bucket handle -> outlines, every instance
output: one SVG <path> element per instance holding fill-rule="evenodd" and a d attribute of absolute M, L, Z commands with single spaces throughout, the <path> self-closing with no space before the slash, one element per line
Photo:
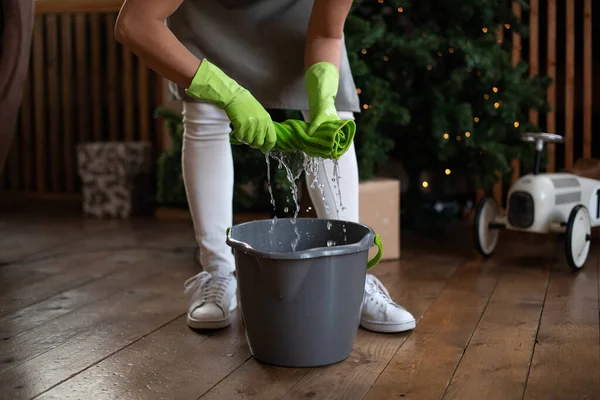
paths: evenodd
<path fill-rule="evenodd" d="M 383 251 L 383 246 L 379 235 L 376 234 L 374 239 L 374 243 L 378 248 L 378 252 L 373 259 L 368 261 L 367 268 L 367 270 L 372 268 L 373 267 L 378 264 L 381 259 Z"/>

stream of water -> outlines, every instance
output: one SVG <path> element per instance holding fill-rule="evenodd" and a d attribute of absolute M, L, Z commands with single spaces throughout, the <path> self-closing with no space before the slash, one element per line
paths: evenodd
<path fill-rule="evenodd" d="M 267 181 L 268 189 L 271 199 L 271 204 L 276 213 L 276 206 L 273 192 L 271 184 L 271 176 L 270 157 L 278 161 L 278 169 L 284 168 L 286 172 L 286 177 L 290 184 L 291 193 L 295 208 L 294 210 L 293 217 L 290 221 L 294 226 L 295 237 L 291 243 L 292 251 L 295 251 L 301 236 L 296 224 L 296 220 L 300 211 L 300 207 L 298 197 L 298 187 L 296 182 L 304 171 L 308 178 L 312 177 L 310 184 L 312 189 L 319 188 L 324 205 L 326 214 L 330 212 L 328 203 L 325 198 L 325 182 L 319 182 L 319 170 L 324 167 L 324 159 L 310 157 L 303 153 L 297 153 L 285 154 L 277 152 L 272 152 L 265 155 L 265 159 L 267 166 Z M 347 208 L 343 204 L 340 183 L 340 177 L 338 160 L 333 160 L 334 170 L 332 179 L 333 187 L 339 199 L 339 209 L 338 202 L 334 201 L 338 214 Z M 302 157 L 302 162 L 296 174 L 294 174 L 294 161 L 299 161 L 293 157 Z M 270 230 L 270 234 L 274 233 L 275 226 L 278 217 L 274 216 L 272 225 Z M 326 245 L 330 247 L 336 245 L 336 241 L 328 240 Z M 327 230 L 331 229 L 332 223 L 328 221 Z M 283 212 L 287 213 L 290 210 L 286 207 Z M 346 229 L 344 224 L 343 229 L 345 237 Z"/>

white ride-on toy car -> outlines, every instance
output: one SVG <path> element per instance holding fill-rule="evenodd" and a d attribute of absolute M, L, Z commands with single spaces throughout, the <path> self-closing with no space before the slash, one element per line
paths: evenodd
<path fill-rule="evenodd" d="M 475 238 L 477 249 L 484 257 L 492 254 L 497 244 L 499 233 L 502 229 L 543 234 L 548 233 L 565 233 L 565 247 L 566 257 L 571 268 L 577 270 L 583 267 L 589 254 L 591 239 L 591 228 L 600 225 L 600 181 L 568 173 L 540 173 L 540 158 L 545 142 L 560 143 L 564 142 L 563 136 L 546 133 L 525 133 L 522 140 L 535 143 L 536 156 L 534 173 L 523 176 L 510 187 L 507 199 L 506 216 L 500 215 L 499 204 L 492 198 L 487 197 L 481 200 L 477 206 L 475 217 Z"/>

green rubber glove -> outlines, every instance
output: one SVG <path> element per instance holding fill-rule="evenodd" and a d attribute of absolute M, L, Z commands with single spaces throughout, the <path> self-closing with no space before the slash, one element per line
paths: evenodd
<path fill-rule="evenodd" d="M 201 63 L 190 85 L 186 90 L 187 95 L 214 104 L 225 111 L 234 128 L 232 134 L 239 142 L 247 144 L 251 147 L 260 149 L 266 153 L 270 151 L 276 143 L 277 138 L 271 117 L 261 104 L 251 95 L 249 91 L 241 86 L 217 67 L 205 59 Z"/>
<path fill-rule="evenodd" d="M 305 80 L 309 106 L 310 121 L 309 136 L 313 134 L 319 127 L 323 123 L 327 121 L 335 121 L 340 119 L 335 106 L 335 99 L 338 91 L 339 81 L 339 72 L 336 66 L 327 62 L 319 62 L 308 68 L 305 74 Z"/>

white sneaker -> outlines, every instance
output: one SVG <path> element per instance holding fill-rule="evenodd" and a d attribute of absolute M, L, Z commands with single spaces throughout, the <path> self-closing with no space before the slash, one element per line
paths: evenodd
<path fill-rule="evenodd" d="M 362 306 L 361 317 L 361 326 L 367 330 L 384 333 L 392 333 L 405 331 L 415 328 L 416 324 L 415 318 L 405 309 L 394 302 L 391 298 L 387 290 L 381 282 L 373 275 L 367 274 L 365 286 L 365 292 Z"/>
<path fill-rule="evenodd" d="M 194 291 L 190 300 L 187 316 L 187 323 L 190 328 L 195 329 L 220 329 L 231 325 L 232 313 L 237 307 L 237 281 L 234 275 L 221 276 L 216 274 L 212 275 L 208 272 L 204 271 L 186 280 L 184 287 L 186 292 Z"/>

